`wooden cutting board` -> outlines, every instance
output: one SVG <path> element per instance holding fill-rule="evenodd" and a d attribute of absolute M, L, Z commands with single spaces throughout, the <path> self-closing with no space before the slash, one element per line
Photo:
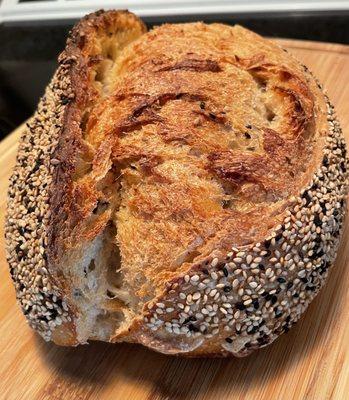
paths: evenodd
<path fill-rule="evenodd" d="M 7 181 L 14 163 L 18 139 L 21 131 L 21 126 L 0 144 L 0 300 L 0 399 L 73 399 L 131 400 L 146 399 L 193 399 L 222 400 L 226 399 L 263 400 L 311 399 L 318 400 L 328 399 L 347 400 L 349 396 L 349 217 L 347 221 L 344 236 L 335 267 L 331 273 L 327 285 L 311 305 L 303 318 L 289 333 L 282 336 L 273 344 L 244 359 L 181 359 L 158 354 L 136 345 L 114 345 L 97 342 L 76 348 L 61 348 L 43 341 L 29 329 L 15 301 L 15 295 L 5 261 L 3 241 L 3 226 Z M 309 67 L 324 84 L 335 105 L 347 139 L 349 138 L 349 46 L 287 40 L 278 40 Z"/>

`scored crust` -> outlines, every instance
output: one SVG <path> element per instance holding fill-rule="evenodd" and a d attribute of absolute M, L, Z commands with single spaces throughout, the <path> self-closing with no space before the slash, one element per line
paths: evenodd
<path fill-rule="evenodd" d="M 164 25 L 147 33 L 141 21 L 128 12 L 98 12 L 84 18 L 72 31 L 60 59 L 60 65 L 21 141 L 16 168 L 11 179 L 6 230 L 8 257 L 18 299 L 30 323 L 45 339 L 68 345 L 84 343 L 89 339 L 138 342 L 163 353 L 193 355 L 243 355 L 268 344 L 297 321 L 323 284 L 336 255 L 344 216 L 347 187 L 347 164 L 345 144 L 332 107 L 308 70 L 274 44 L 239 26 L 192 24 Z"/>

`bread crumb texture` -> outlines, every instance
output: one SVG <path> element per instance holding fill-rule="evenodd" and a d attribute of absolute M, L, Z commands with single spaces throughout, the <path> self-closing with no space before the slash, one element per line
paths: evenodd
<path fill-rule="evenodd" d="M 147 33 L 142 22 L 128 12 L 98 12 L 83 19 L 72 31 L 55 76 L 21 140 L 16 167 L 11 179 L 6 227 L 8 258 L 19 302 L 31 325 L 46 339 L 61 344 L 85 343 L 89 339 L 138 342 L 164 353 L 196 355 L 246 355 L 255 349 L 267 345 L 296 322 L 322 286 L 336 255 L 346 206 L 347 182 L 347 163 L 345 143 L 332 106 L 307 68 L 278 46 L 239 26 L 196 23 L 160 26 Z"/>

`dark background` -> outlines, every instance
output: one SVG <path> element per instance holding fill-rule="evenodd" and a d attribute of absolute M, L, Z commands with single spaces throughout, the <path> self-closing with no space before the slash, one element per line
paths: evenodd
<path fill-rule="evenodd" d="M 0 139 L 10 132 L 33 113 L 39 98 L 55 69 L 57 56 L 64 47 L 67 34 L 69 30 L 76 21 L 70 20 L 62 21 L 26 22 L 0 25 Z M 145 19 L 149 27 L 165 22 L 177 22 L 201 20 L 207 22 L 222 22 L 230 24 L 241 24 L 263 35 L 267 36 L 342 43 L 349 44 L 349 12 L 338 12 L 324 13 L 278 13 L 238 15 L 199 15 L 187 17 L 183 16 L 163 19 L 159 18 L 149 18 Z"/>

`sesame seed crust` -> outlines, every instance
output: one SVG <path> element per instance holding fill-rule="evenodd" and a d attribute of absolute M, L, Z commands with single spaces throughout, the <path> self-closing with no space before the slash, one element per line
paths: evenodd
<path fill-rule="evenodd" d="M 197 355 L 209 348 L 210 354 L 225 356 L 232 354 L 236 356 L 246 356 L 254 350 L 270 344 L 281 334 L 288 331 L 293 324 L 299 319 L 324 284 L 335 258 L 340 240 L 346 209 L 346 198 L 348 190 L 348 164 L 345 141 L 333 107 L 327 98 L 327 104 L 329 131 L 323 153 L 322 165 L 318 169 L 308 186 L 303 189 L 298 197 L 292 198 L 292 205 L 287 209 L 283 223 L 276 227 L 264 241 L 237 248 L 233 247 L 227 254 L 213 254 L 194 266 L 184 275 L 167 283 L 166 291 L 159 299 L 148 303 L 144 321 L 153 339 L 152 344 L 164 352 L 193 352 Z M 171 342 L 171 351 L 164 345 L 165 337 L 177 336 L 178 340 Z M 162 307 L 159 311 L 159 301 Z"/>
<path fill-rule="evenodd" d="M 72 300 L 74 293 L 69 283 L 65 282 L 64 255 L 76 242 L 76 238 L 72 239 L 75 220 L 81 218 L 75 212 L 72 192 L 79 154 L 86 145 L 82 137 L 81 123 L 84 109 L 91 100 L 99 96 L 93 84 L 94 67 L 99 49 L 97 42 L 100 31 L 134 28 L 145 31 L 145 25 L 134 15 L 126 11 L 107 11 L 99 10 L 84 17 L 73 28 L 68 36 L 65 49 L 58 58 L 59 66 L 38 105 L 36 113 L 30 120 L 20 140 L 16 163 L 9 185 L 5 230 L 6 250 L 11 276 L 15 285 L 17 299 L 30 325 L 34 329 L 47 341 L 51 340 L 60 345 L 75 345 L 79 343 L 76 330 L 77 311 Z"/>
<path fill-rule="evenodd" d="M 26 128 L 21 138 L 17 156 L 17 162 L 10 180 L 8 195 L 8 204 L 5 231 L 7 258 L 10 268 L 10 272 L 15 285 L 17 299 L 30 325 L 34 329 L 47 341 L 51 339 L 52 331 L 57 327 L 72 320 L 67 306 L 62 297 L 61 291 L 57 286 L 47 267 L 47 249 L 48 241 L 47 232 L 50 216 L 49 200 L 51 186 L 55 169 L 59 163 L 53 156 L 57 146 L 62 127 L 62 123 L 66 106 L 73 96 L 70 86 L 69 71 L 72 60 L 68 58 L 62 58 L 57 71 L 40 102 L 36 113 L 27 124 Z"/>

